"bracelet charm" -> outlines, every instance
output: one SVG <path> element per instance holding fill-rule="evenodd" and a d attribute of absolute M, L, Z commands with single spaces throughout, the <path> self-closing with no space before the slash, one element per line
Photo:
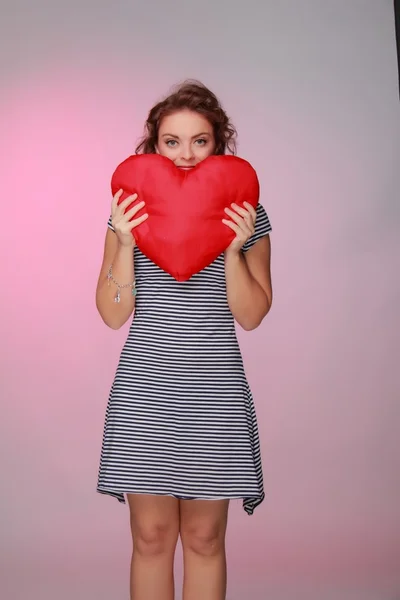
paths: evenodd
<path fill-rule="evenodd" d="M 126 284 L 119 284 L 114 278 L 112 274 L 112 265 L 110 265 L 107 276 L 108 284 L 109 287 L 110 285 L 111 280 L 117 287 L 117 291 L 113 301 L 116 303 L 120 303 L 120 293 L 122 288 L 125 288 L 130 287 L 131 289 L 132 296 L 136 296 L 137 295 L 137 291 L 135 279 L 132 283 Z"/>

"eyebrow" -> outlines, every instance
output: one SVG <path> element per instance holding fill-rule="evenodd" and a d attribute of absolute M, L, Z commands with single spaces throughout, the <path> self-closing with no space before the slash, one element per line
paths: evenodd
<path fill-rule="evenodd" d="M 191 137 L 193 138 L 191 139 L 196 138 L 202 136 L 210 136 L 210 133 L 206 132 L 202 132 L 202 133 L 197 134 Z M 177 139 L 179 139 L 179 136 L 174 135 L 169 133 L 166 133 L 161 136 L 163 137 L 171 137 Z"/>

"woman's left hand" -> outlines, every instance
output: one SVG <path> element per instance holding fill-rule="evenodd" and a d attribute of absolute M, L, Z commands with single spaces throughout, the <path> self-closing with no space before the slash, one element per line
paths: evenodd
<path fill-rule="evenodd" d="M 226 252 L 233 253 L 239 253 L 244 244 L 248 241 L 250 237 L 254 234 L 256 217 L 256 211 L 248 202 L 243 202 L 245 208 L 242 208 L 235 203 L 231 204 L 231 208 L 226 208 L 225 211 L 227 215 L 229 215 L 230 219 L 222 219 L 223 223 L 230 227 L 236 234 L 236 236 L 227 249 Z"/>

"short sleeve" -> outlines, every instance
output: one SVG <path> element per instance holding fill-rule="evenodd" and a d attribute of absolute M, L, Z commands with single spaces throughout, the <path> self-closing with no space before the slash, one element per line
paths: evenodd
<path fill-rule="evenodd" d="M 249 250 L 258 240 L 267 235 L 272 231 L 272 228 L 266 211 L 262 205 L 258 203 L 256 210 L 256 216 L 255 231 L 251 238 L 246 242 L 242 248 L 242 251 L 245 252 Z"/>
<path fill-rule="evenodd" d="M 112 224 L 112 216 L 110 215 L 108 222 L 108 228 L 112 230 L 114 233 L 115 231 L 115 230 Z"/>

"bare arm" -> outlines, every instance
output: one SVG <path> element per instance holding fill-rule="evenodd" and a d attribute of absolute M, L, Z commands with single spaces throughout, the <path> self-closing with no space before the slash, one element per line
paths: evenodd
<path fill-rule="evenodd" d="M 272 290 L 270 264 L 271 251 L 270 236 L 266 235 L 255 243 L 246 253 L 238 252 L 226 253 L 225 260 L 225 268 L 228 304 L 235 319 L 245 331 L 255 329 L 260 324 L 271 308 L 272 300 Z"/>
<path fill-rule="evenodd" d="M 225 273 L 228 303 L 235 320 L 246 330 L 256 329 L 270 309 L 272 302 L 272 291 L 270 263 L 271 259 L 271 246 L 269 233 L 259 239 L 244 253 L 242 249 L 246 243 L 254 234 L 257 215 L 253 207 L 245 201 L 243 209 L 234 203 L 224 211 L 231 219 L 223 219 L 224 223 L 232 229 L 237 235 L 225 252 Z"/>
<path fill-rule="evenodd" d="M 102 264 L 96 290 L 96 306 L 104 322 L 112 329 L 119 329 L 129 318 L 133 312 L 135 304 L 135 298 L 132 294 L 132 287 L 120 288 L 120 302 L 113 301 L 117 291 L 117 287 L 113 281 L 108 282 L 107 275 L 111 264 L 113 278 L 121 285 L 133 283 L 135 278 L 134 267 L 134 249 L 135 243 L 131 230 L 145 220 L 148 216 L 147 214 L 132 220 L 133 216 L 145 205 L 142 201 L 138 203 L 125 213 L 126 208 L 136 199 L 136 195 L 127 197 L 118 207 L 118 201 L 122 193 L 121 189 L 114 197 L 112 205 L 112 222 L 115 232 L 110 229 L 107 230 Z"/>
<path fill-rule="evenodd" d="M 112 329 L 119 329 L 129 318 L 133 312 L 135 303 L 135 299 L 131 292 L 131 288 L 123 288 L 120 292 L 120 303 L 114 302 L 114 298 L 118 289 L 112 281 L 108 286 L 107 275 L 110 265 L 113 264 L 113 276 L 115 280 L 122 284 L 134 282 L 134 264 L 133 255 L 134 247 L 124 246 L 120 245 L 116 234 L 109 228 L 106 235 L 103 261 L 98 281 L 96 292 L 96 306 L 104 322 Z"/>

